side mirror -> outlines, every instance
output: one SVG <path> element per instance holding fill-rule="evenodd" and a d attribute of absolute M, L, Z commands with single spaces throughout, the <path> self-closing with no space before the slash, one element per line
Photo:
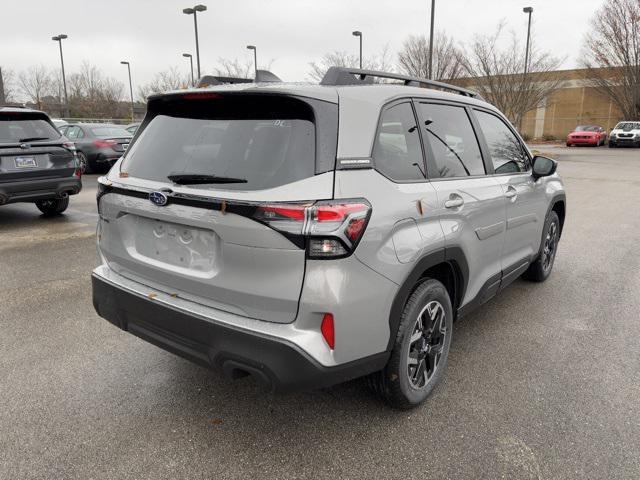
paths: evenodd
<path fill-rule="evenodd" d="M 556 172 L 557 166 L 557 162 L 549 158 L 542 156 L 538 155 L 533 158 L 533 175 L 535 179 L 552 175 Z"/>

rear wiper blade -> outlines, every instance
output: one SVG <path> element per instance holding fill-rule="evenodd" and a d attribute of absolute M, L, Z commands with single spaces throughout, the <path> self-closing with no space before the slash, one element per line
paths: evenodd
<path fill-rule="evenodd" d="M 185 185 L 208 184 L 216 184 L 247 183 L 247 179 L 220 176 L 203 174 L 179 173 L 173 173 L 167 176 L 168 179 L 177 184 Z"/>
<path fill-rule="evenodd" d="M 29 138 L 20 139 L 19 142 L 25 142 L 41 140 L 50 140 L 50 138 L 48 137 L 27 137 Z"/>

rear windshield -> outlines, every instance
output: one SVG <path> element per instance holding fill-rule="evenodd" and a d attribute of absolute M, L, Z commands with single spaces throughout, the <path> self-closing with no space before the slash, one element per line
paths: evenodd
<path fill-rule="evenodd" d="M 59 139 L 61 135 L 59 131 L 45 119 L 18 115 L 0 114 L 0 142 L 7 143 L 13 143 L 33 141 L 42 141 Z"/>
<path fill-rule="evenodd" d="M 115 126 L 103 126 L 99 127 L 95 127 L 91 128 L 93 135 L 99 138 L 124 138 L 129 137 L 132 135 L 123 128 Z"/>
<path fill-rule="evenodd" d="M 315 127 L 309 107 L 300 102 L 292 102 L 284 97 L 280 101 L 273 97 L 269 99 L 242 100 L 200 101 L 196 107 L 187 102 L 173 108 L 163 108 L 166 112 L 153 115 L 150 121 L 144 123 L 135 142 L 126 156 L 121 169 L 131 176 L 170 183 L 167 176 L 179 174 L 211 175 L 222 177 L 246 180 L 242 183 L 219 183 L 199 184 L 198 188 L 237 190 L 256 190 L 274 188 L 315 175 Z"/>

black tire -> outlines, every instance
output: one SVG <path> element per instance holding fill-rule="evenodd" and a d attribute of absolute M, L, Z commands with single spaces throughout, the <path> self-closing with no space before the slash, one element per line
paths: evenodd
<path fill-rule="evenodd" d="M 369 376 L 369 384 L 373 391 L 392 407 L 398 409 L 409 409 L 421 405 L 441 379 L 446 369 L 452 334 L 453 316 L 451 302 L 447 291 L 442 283 L 434 279 L 426 279 L 417 286 L 405 304 L 390 359 L 384 369 Z M 412 370 L 411 359 L 415 362 Z"/>
<path fill-rule="evenodd" d="M 64 198 L 57 199 L 39 200 L 35 202 L 37 207 L 41 212 L 47 216 L 59 215 L 64 212 L 67 208 L 69 204 L 69 196 Z"/>
<path fill-rule="evenodd" d="M 552 270 L 557 251 L 558 244 L 560 236 L 560 225 L 559 218 L 556 212 L 552 210 L 547 217 L 543 231 L 540 250 L 538 257 L 529 267 L 523 275 L 524 279 L 536 282 L 543 282 L 548 278 Z"/>
<path fill-rule="evenodd" d="M 616 145 L 610 142 L 609 141 L 609 145 L 608 143 L 609 148 L 615 148 Z"/>
<path fill-rule="evenodd" d="M 93 169 L 92 169 L 89 161 L 84 153 L 78 151 L 77 153 L 78 165 L 83 175 L 85 174 L 92 173 Z"/>

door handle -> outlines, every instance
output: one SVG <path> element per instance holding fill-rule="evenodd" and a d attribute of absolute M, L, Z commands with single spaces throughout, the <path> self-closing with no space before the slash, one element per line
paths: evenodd
<path fill-rule="evenodd" d="M 445 208 L 453 209 L 454 208 L 462 207 L 464 204 L 464 200 L 461 196 L 454 194 L 452 194 L 444 203 Z"/>
<path fill-rule="evenodd" d="M 513 201 L 517 198 L 517 191 L 514 187 L 510 186 L 509 186 L 505 194 L 503 195 L 508 199 L 509 199 Z"/>

